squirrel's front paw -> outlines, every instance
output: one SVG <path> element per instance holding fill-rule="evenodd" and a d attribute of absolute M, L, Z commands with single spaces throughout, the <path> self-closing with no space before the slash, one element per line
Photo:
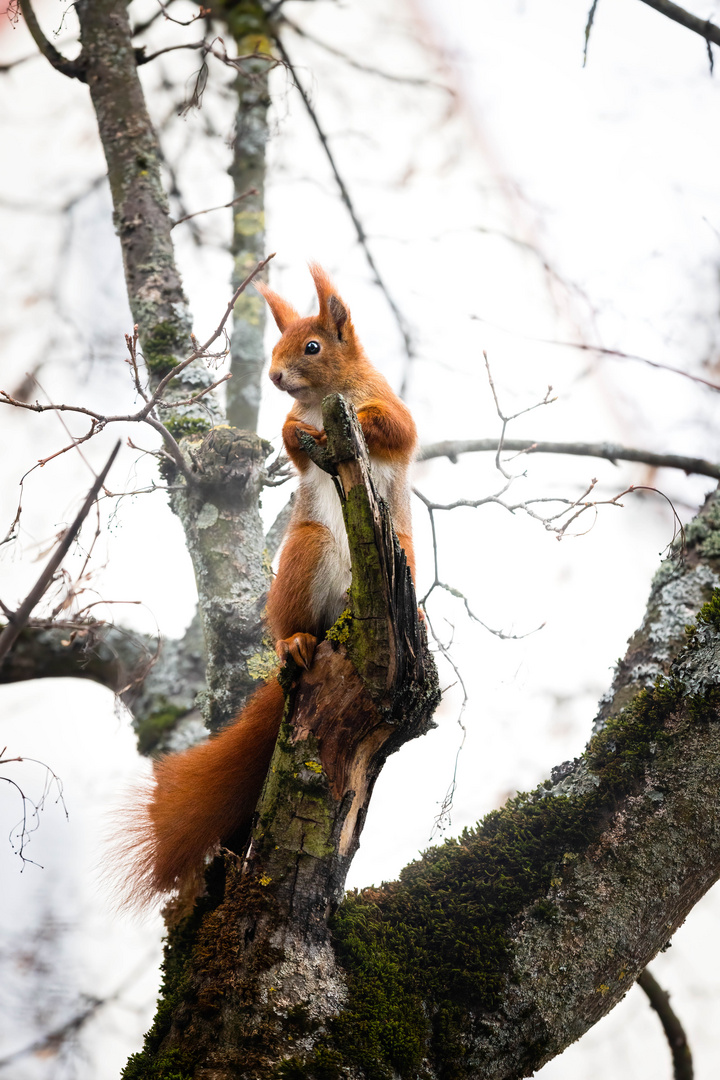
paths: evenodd
<path fill-rule="evenodd" d="M 308 670 L 311 666 L 317 644 L 317 637 L 307 633 L 297 633 L 286 639 L 281 639 L 276 642 L 276 651 L 283 664 L 290 656 L 299 666 Z"/>
<path fill-rule="evenodd" d="M 295 432 L 299 444 L 299 433 L 301 432 L 312 437 L 319 446 L 325 446 L 327 443 L 327 436 L 324 430 L 318 429 L 312 425 L 302 422 L 298 422 L 295 426 Z"/>

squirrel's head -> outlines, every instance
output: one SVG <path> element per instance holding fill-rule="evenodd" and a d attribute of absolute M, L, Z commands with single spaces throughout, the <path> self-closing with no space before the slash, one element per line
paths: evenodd
<path fill-rule="evenodd" d="M 274 384 L 304 404 L 318 405 L 328 393 L 350 389 L 359 374 L 358 368 L 364 360 L 364 355 L 355 335 L 349 312 L 327 275 L 317 264 L 310 264 L 310 271 L 314 279 L 319 301 L 319 314 L 303 319 L 291 305 L 261 282 L 254 283 L 267 302 L 282 335 L 274 348 L 269 375 Z"/>

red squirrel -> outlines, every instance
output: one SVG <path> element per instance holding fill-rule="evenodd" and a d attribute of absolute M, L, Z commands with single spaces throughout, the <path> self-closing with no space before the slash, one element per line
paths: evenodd
<path fill-rule="evenodd" d="M 299 443 L 298 431 L 304 431 L 323 444 L 321 402 L 326 395 L 339 392 L 354 404 L 366 440 L 376 487 L 387 504 L 413 576 L 414 568 L 409 499 L 408 470 L 416 445 L 416 429 L 410 412 L 366 357 L 346 307 L 325 272 L 317 264 L 310 265 L 320 305 L 317 316 L 302 318 L 292 306 L 261 282 L 256 285 L 268 304 L 282 335 L 274 349 L 269 374 L 274 385 L 295 399 L 282 431 L 285 449 L 299 473 L 299 487 L 275 577 L 269 592 L 266 617 L 281 662 L 291 656 L 301 667 L 310 668 L 317 643 L 344 610 L 351 574 L 349 551 L 340 504 L 332 479 L 312 462 Z M 283 691 L 274 677 L 256 691 L 232 724 L 208 742 L 163 759 L 155 765 L 154 782 L 140 813 L 136 814 L 127 848 L 133 859 L 133 899 L 142 902 L 178 888 L 201 869 L 205 857 L 220 845 L 237 850 L 242 837 L 246 837 L 276 742 L 284 705 Z"/>

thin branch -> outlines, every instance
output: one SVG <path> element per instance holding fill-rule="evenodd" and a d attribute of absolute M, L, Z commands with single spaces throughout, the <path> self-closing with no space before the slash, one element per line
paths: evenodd
<path fill-rule="evenodd" d="M 109 997 L 99 998 L 89 995 L 81 995 L 78 1011 L 67 1020 L 32 1042 L 0 1059 L 0 1068 L 30 1055 L 42 1057 L 49 1051 L 55 1056 L 59 1047 L 69 1036 L 77 1034 L 90 1019 L 102 1008 L 114 1002 L 150 968 L 150 959 L 146 958 L 130 974 Z"/>
<path fill-rule="evenodd" d="M 503 450 L 526 454 L 543 453 L 595 457 L 607 460 L 614 464 L 620 461 L 630 461 L 657 467 L 676 468 L 688 474 L 704 475 L 720 481 L 720 465 L 703 459 L 625 447 L 611 443 L 560 442 L 504 439 Z M 473 440 L 449 440 L 427 445 L 420 449 L 416 460 L 425 461 L 445 456 L 454 463 L 461 454 L 480 452 L 498 452 L 498 438 Z"/>
<path fill-rule="evenodd" d="M 652 360 L 637 354 L 627 353 L 620 350 L 584 343 L 570 342 L 524 334 L 514 330 L 510 330 L 478 315 L 473 314 L 469 317 L 475 321 L 486 323 L 522 339 L 538 343 L 595 353 L 603 356 L 642 363 L 656 369 L 667 371 L 703 385 L 715 392 L 720 393 L 720 385 L 712 382 L 675 366 Z"/>
<path fill-rule="evenodd" d="M 152 407 L 160 401 L 163 392 L 167 385 L 192 362 L 208 353 L 211 346 L 221 334 L 231 314 L 237 300 L 257 274 L 276 256 L 272 253 L 264 259 L 260 261 L 235 291 L 218 326 L 208 339 L 202 346 L 198 346 L 191 355 L 171 370 L 159 383 L 150 401 Z"/>
<path fill-rule="evenodd" d="M 495 464 L 496 468 L 509 483 L 514 479 L 513 475 L 506 472 L 500 460 L 500 456 L 504 448 L 506 430 L 509 423 L 520 416 L 542 406 L 553 403 L 557 398 L 551 398 L 552 386 L 548 386 L 547 392 L 542 400 L 511 415 L 505 415 L 501 408 L 494 383 L 487 353 L 484 349 L 483 355 L 488 381 L 498 417 L 501 421 L 502 425 L 500 436 L 496 448 Z"/>
<path fill-rule="evenodd" d="M 638 977 L 637 982 L 647 995 L 651 1006 L 657 1013 L 668 1041 L 672 1055 L 674 1080 L 693 1080 L 693 1066 L 691 1053 L 683 1026 L 670 1005 L 668 992 L 663 990 L 647 968 Z"/>
<path fill-rule="evenodd" d="M 716 45 L 720 45 L 720 28 L 716 27 L 709 19 L 705 20 L 693 15 L 669 0 L 641 0 L 670 19 L 680 24 L 704 38 L 707 42 L 711 42 Z"/>
<path fill-rule="evenodd" d="M 64 798 L 62 780 L 47 764 L 34 758 L 22 756 L 4 758 L 6 747 L 0 753 L 0 766 L 16 763 L 23 763 L 27 762 L 39 765 L 45 770 L 45 780 L 40 798 L 36 801 L 28 796 L 16 781 L 5 775 L 0 775 L 0 780 L 6 783 L 16 790 L 21 800 L 22 814 L 20 820 L 10 831 L 8 839 L 13 852 L 20 857 L 23 870 L 26 864 L 40 865 L 34 860 L 27 857 L 24 852 L 31 841 L 33 833 L 37 831 L 40 825 L 40 815 L 53 789 L 57 792 L 56 803 L 60 803 L 66 818 L 69 816 Z"/>
<path fill-rule="evenodd" d="M 185 215 L 173 222 L 171 229 L 182 223 L 193 218 L 221 209 L 232 207 L 246 198 L 258 194 L 257 188 L 251 188 L 229 202 L 223 204 Z"/>
<path fill-rule="evenodd" d="M 592 5 L 589 11 L 585 29 L 585 41 L 583 55 L 583 67 L 585 67 L 587 62 L 587 55 L 590 37 L 599 0 L 593 0 Z"/>
<path fill-rule="evenodd" d="M 48 40 L 40 27 L 30 0 L 20 0 L 20 7 L 30 33 L 40 52 L 56 70 L 65 75 L 83 82 L 87 82 L 84 58 L 82 53 L 75 60 L 67 60 Z"/>
<path fill-rule="evenodd" d="M 211 9 L 200 6 L 197 13 L 187 20 L 181 20 L 169 15 L 167 9 L 174 0 L 171 0 L 166 4 L 158 0 L 158 4 L 161 12 L 166 20 L 180 26 L 186 27 L 192 24 L 198 20 L 206 17 L 212 14 Z"/>
<path fill-rule="evenodd" d="M 352 221 L 356 234 L 376 283 L 383 293 L 402 337 L 406 355 L 406 366 L 399 394 L 404 397 L 408 389 L 409 367 L 415 356 L 413 341 L 406 320 L 389 291 L 381 275 L 369 246 L 368 239 L 348 189 L 340 173 L 326 135 L 319 122 L 317 114 L 305 90 L 302 85 L 280 38 L 276 36 L 275 42 L 283 60 L 292 76 L 293 82 L 301 97 L 325 153 L 339 189 L 341 197 Z"/>
<path fill-rule="evenodd" d="M 84 520 L 91 508 L 118 453 L 121 444 L 118 440 L 106 464 L 90 490 L 79 512 L 55 550 L 33 588 L 13 615 L 0 635 L 0 665 L 19 635 L 33 610 L 49 586 L 55 574 L 81 527 Z"/>
<path fill-rule="evenodd" d="M 350 54 L 339 49 L 316 37 L 283 14 L 280 18 L 281 22 L 288 26 L 295 34 L 311 42 L 328 53 L 340 59 L 349 66 L 364 73 L 376 76 L 391 82 L 418 87 L 424 87 L 443 91 L 455 98 L 455 92 L 452 88 L 425 78 L 399 75 L 395 73 L 379 69 L 373 66 L 362 63 Z"/>
<path fill-rule="evenodd" d="M 450 827 L 455 794 L 457 787 L 457 778 L 460 756 L 465 744 L 467 735 L 467 727 L 463 721 L 463 717 L 469 700 L 468 692 L 459 667 L 453 658 L 450 648 L 452 640 L 447 646 L 442 640 L 435 630 L 425 604 L 422 609 L 426 623 L 431 635 L 440 653 L 450 666 L 463 693 L 463 698 L 457 718 L 457 723 L 461 729 L 462 735 L 456 752 L 451 780 L 441 803 L 438 813 L 435 817 L 429 839 L 431 843 L 435 835 L 444 833 L 446 829 Z"/>
<path fill-rule="evenodd" d="M 202 40 L 195 42 L 175 45 L 162 48 L 153 53 L 146 55 L 143 48 L 136 49 L 135 53 L 136 57 L 136 63 L 141 66 L 150 62 L 164 54 L 179 50 L 188 49 L 193 50 L 204 49 L 207 53 L 208 47 L 206 40 Z"/>
<path fill-rule="evenodd" d="M 20 66 L 30 60 L 37 59 L 38 55 L 37 51 L 27 55 L 0 65 L 0 74 L 5 74 Z"/>
<path fill-rule="evenodd" d="M 157 407 L 161 409 L 173 409 L 179 406 L 187 406 L 195 404 L 201 400 L 220 385 L 232 378 L 232 373 L 228 372 L 219 379 L 196 393 L 184 399 L 158 402 Z"/>
<path fill-rule="evenodd" d="M 43 465 L 52 459 L 86 441 L 105 428 L 108 424 L 118 422 L 145 422 L 160 433 L 172 457 L 188 480 L 191 476 L 177 442 L 167 429 L 154 414 L 155 407 L 164 407 L 163 395 L 169 384 L 191 364 L 200 358 L 218 358 L 226 353 L 211 354 L 209 349 L 222 333 L 237 300 L 253 279 L 274 257 L 274 253 L 260 261 L 235 291 L 219 324 L 204 344 L 199 345 L 193 337 L 194 349 L 189 356 L 174 367 L 161 379 L 152 395 L 148 397 L 140 388 L 139 392 L 144 399 L 144 405 L 134 413 L 107 416 L 85 407 L 79 406 L 32 403 L 20 401 L 12 397 L 5 390 L 0 390 L 0 401 L 18 408 L 40 413 L 48 411 L 70 412 L 91 417 L 91 428 L 87 433 L 59 451 L 40 461 L 38 465 Z M 126 334 L 126 339 L 131 357 L 130 363 L 133 367 L 133 351 L 136 341 L 135 332 L 132 340 Z M 209 391 L 210 386 L 192 397 L 196 402 Z M 134 383 L 139 389 L 139 379 Z M 227 376 L 216 383 L 224 381 Z"/>

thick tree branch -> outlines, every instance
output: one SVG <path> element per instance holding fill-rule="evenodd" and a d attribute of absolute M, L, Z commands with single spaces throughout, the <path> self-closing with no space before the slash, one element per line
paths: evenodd
<path fill-rule="evenodd" d="M 408 1075 L 422 1069 L 443 1076 L 443 1062 L 454 1061 L 456 1077 L 510 1080 L 529 1075 L 577 1038 L 613 1006 L 720 874 L 720 816 L 715 795 L 720 778 L 720 544 L 720 500 L 714 494 L 687 531 L 688 555 L 667 560 L 656 577 L 645 623 L 633 640 L 598 718 L 595 735 L 581 757 L 560 767 L 536 791 L 517 797 L 464 836 L 431 851 L 404 871 L 399 881 L 345 900 L 335 923 L 335 948 L 349 979 L 349 997 L 330 1045 L 340 1046 L 344 1063 L 353 1063 L 363 1075 L 383 1067 Z M 399 1026 L 392 1039 L 372 1027 L 373 1002 L 382 1002 L 385 1026 Z M 684 628 L 695 616 L 696 628 L 688 638 Z"/>
<path fill-rule="evenodd" d="M 0 668 L 0 684 L 5 684 L 36 679 L 66 677 L 87 679 L 98 683 L 117 693 L 128 690 L 143 681 L 156 656 L 158 645 L 157 641 L 122 629 L 113 625 L 94 621 L 71 621 L 67 622 L 30 622 L 21 631 L 13 648 Z"/>
<path fill-rule="evenodd" d="M 630 461 L 657 467 L 676 468 L 688 474 L 704 475 L 720 481 L 720 465 L 703 459 L 680 455 L 661 453 L 626 447 L 610 443 L 559 442 L 504 439 L 502 446 L 503 451 L 531 454 L 539 453 L 562 454 L 602 458 L 614 464 L 618 461 Z M 416 457 L 419 462 L 441 457 L 446 457 L 454 463 L 461 454 L 479 452 L 498 452 L 498 439 L 482 439 L 478 440 L 449 440 L 423 446 Z"/>

